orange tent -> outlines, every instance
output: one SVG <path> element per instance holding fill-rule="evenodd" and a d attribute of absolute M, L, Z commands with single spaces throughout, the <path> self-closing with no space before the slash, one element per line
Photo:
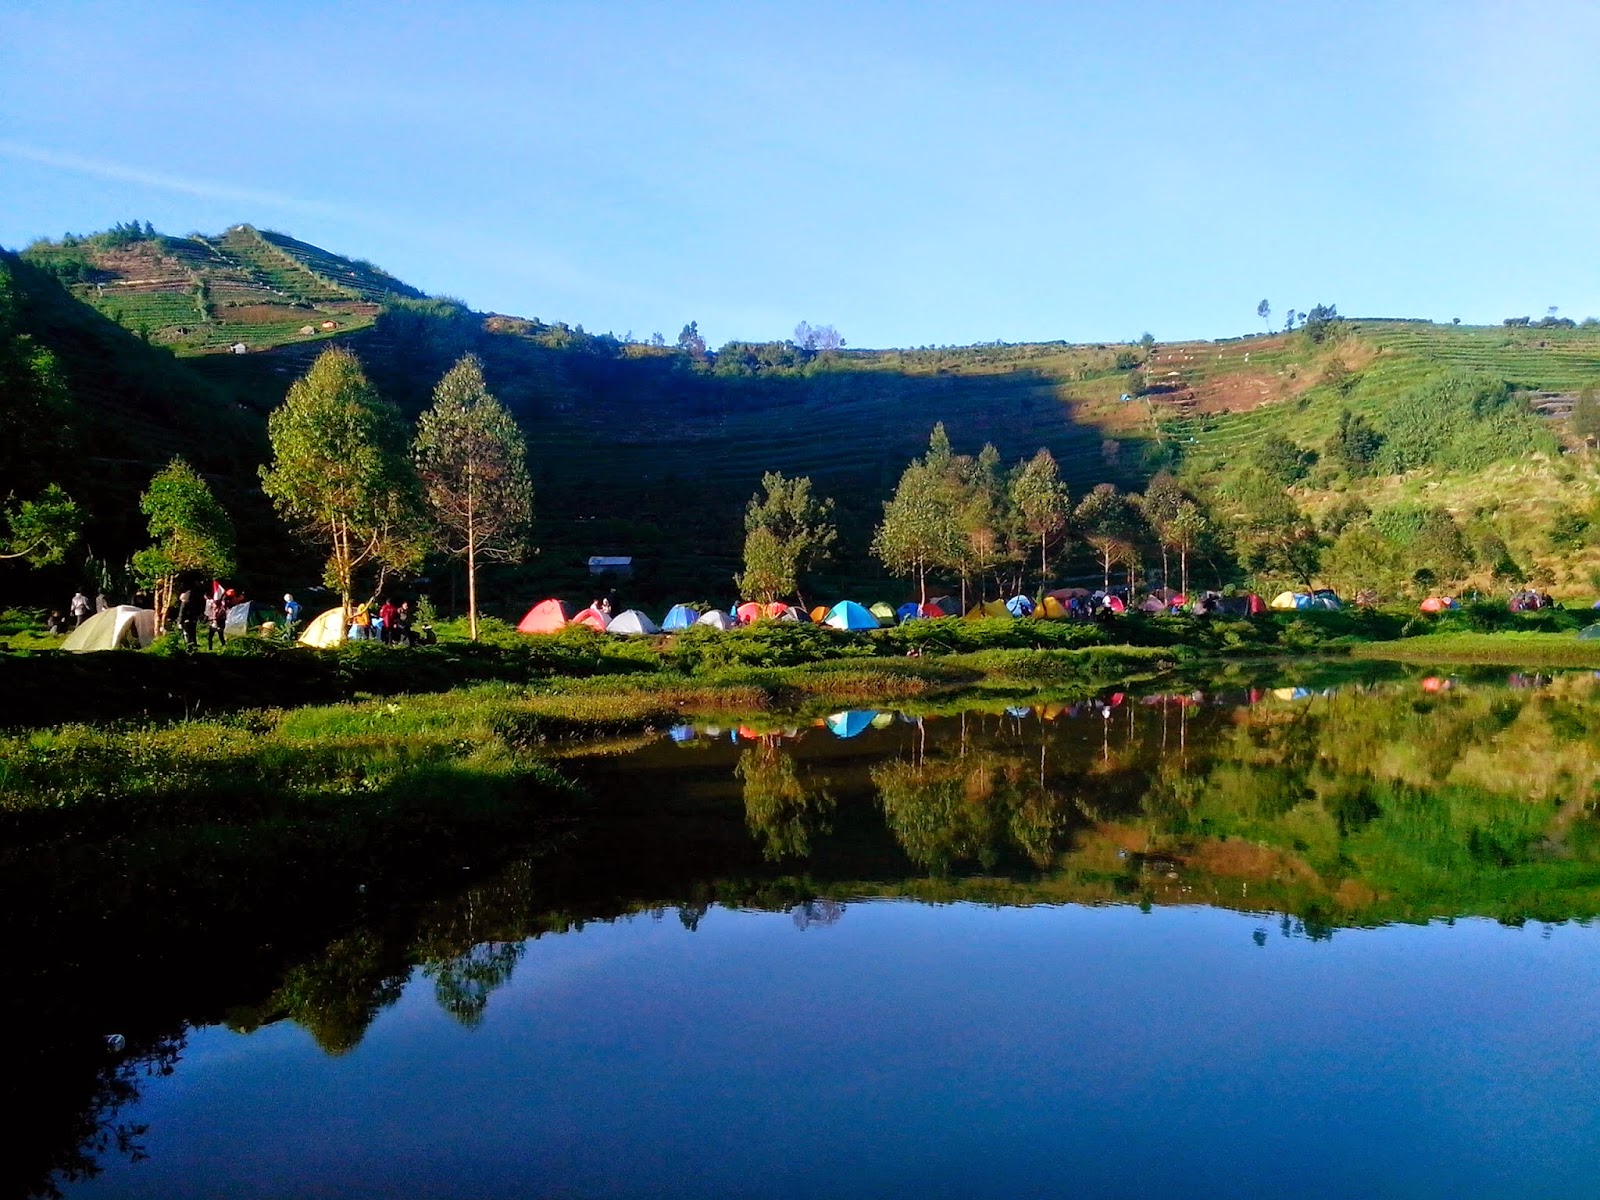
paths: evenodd
<path fill-rule="evenodd" d="M 563 601 L 551 598 L 543 601 L 532 607 L 517 626 L 519 632 L 531 634 L 557 632 L 571 620 L 568 605 Z"/>
<path fill-rule="evenodd" d="M 1419 606 L 1419 610 L 1426 613 L 1437 613 L 1445 610 L 1448 606 L 1445 600 L 1436 596 L 1432 596 L 1423 600 Z"/>
<path fill-rule="evenodd" d="M 820 624 L 824 621 L 830 611 L 828 606 L 820 605 L 811 610 L 810 618 L 813 623 Z"/>

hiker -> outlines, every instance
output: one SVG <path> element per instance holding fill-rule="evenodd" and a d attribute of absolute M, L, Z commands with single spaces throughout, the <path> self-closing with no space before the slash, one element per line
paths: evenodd
<path fill-rule="evenodd" d="M 287 592 L 284 596 L 285 632 L 287 637 L 291 639 L 295 636 L 296 629 L 298 625 L 301 607 L 294 599 L 292 595 Z"/>
<path fill-rule="evenodd" d="M 207 650 L 212 651 L 215 642 L 225 645 L 225 627 L 228 608 L 228 601 L 224 594 L 215 594 L 205 600 L 204 610 L 207 632 Z"/>
<path fill-rule="evenodd" d="M 380 632 L 380 641 L 385 644 L 394 644 L 397 640 L 395 633 L 395 622 L 399 611 L 391 598 L 386 598 L 379 610 Z"/>
<path fill-rule="evenodd" d="M 70 602 L 69 609 L 73 622 L 74 629 L 80 625 L 90 614 L 90 603 L 87 597 L 79 590 L 74 595 Z"/>
<path fill-rule="evenodd" d="M 352 616 L 352 622 L 348 635 L 349 640 L 356 641 L 368 640 L 371 635 L 371 623 L 372 619 L 367 603 L 358 603 L 354 608 Z"/>
<path fill-rule="evenodd" d="M 67 632 L 66 618 L 57 610 L 51 610 L 46 619 L 46 629 L 48 633 L 58 635 Z"/>
<path fill-rule="evenodd" d="M 198 651 L 197 636 L 197 624 L 203 612 L 203 603 L 194 589 L 190 588 L 180 593 L 178 604 L 178 621 L 186 649 L 191 652 Z"/>

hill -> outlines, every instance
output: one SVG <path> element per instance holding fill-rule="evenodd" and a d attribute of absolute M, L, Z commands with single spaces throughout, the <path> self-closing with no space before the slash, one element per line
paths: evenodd
<path fill-rule="evenodd" d="M 1048 446 L 1075 497 L 1103 481 L 1137 489 L 1163 467 L 1216 509 L 1220 530 L 1244 503 L 1239 493 L 1288 442 L 1303 465 L 1280 480 L 1329 548 L 1345 530 L 1413 509 L 1448 512 L 1464 543 L 1453 581 L 1497 586 L 1513 574 L 1575 589 L 1588 587 L 1600 522 L 1594 466 L 1566 425 L 1577 395 L 1600 382 L 1600 326 L 1563 324 L 1460 327 L 1413 321 L 1320 319 L 1316 329 L 1209 342 L 1105 345 L 1039 344 L 810 352 L 787 343 L 731 343 L 718 350 L 637 344 L 558 322 L 474 312 L 453 301 L 429 298 L 375 266 L 243 224 L 216 236 L 167 237 L 135 222 L 95 236 L 37 243 L 5 264 L 27 296 L 28 330 L 64 364 L 94 459 L 109 460 L 108 441 L 124 446 L 125 469 L 100 481 L 96 503 L 126 506 L 165 455 L 181 451 L 223 477 L 258 537 L 246 541 L 246 576 L 310 575 L 311 561 L 284 543 L 253 484 L 265 415 L 330 340 L 351 346 L 384 392 L 412 414 L 426 405 L 433 382 L 464 352 L 479 354 L 491 385 L 529 432 L 538 497 L 540 557 L 521 573 L 500 576 L 508 606 L 537 591 L 585 592 L 588 554 L 634 554 L 641 569 L 632 587 L 642 598 L 723 597 L 737 562 L 743 504 L 767 469 L 807 475 L 838 502 L 843 537 L 836 572 L 841 587 L 891 591 L 865 553 L 881 502 L 939 420 L 963 453 L 991 440 L 1009 462 Z M 1352 467 L 1329 456 L 1330 438 L 1355 416 L 1377 431 L 1392 458 L 1409 436 L 1414 454 Z M 1408 412 L 1454 413 L 1455 399 L 1426 398 L 1446 378 L 1465 386 L 1462 414 L 1431 422 L 1452 432 L 1447 446 L 1407 426 Z M 1220 580 L 1237 568 L 1267 570 L 1223 536 L 1208 549 Z M 111 521 L 99 537 L 117 555 L 132 545 L 125 522 Z"/>

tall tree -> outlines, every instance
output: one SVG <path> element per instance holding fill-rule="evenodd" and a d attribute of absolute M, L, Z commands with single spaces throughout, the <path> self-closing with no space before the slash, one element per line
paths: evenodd
<path fill-rule="evenodd" d="M 1173 547 L 1170 525 L 1187 496 L 1170 471 L 1162 470 L 1152 477 L 1139 504 L 1146 520 L 1156 535 L 1162 559 L 1162 579 L 1164 588 L 1170 588 L 1168 549 Z"/>
<path fill-rule="evenodd" d="M 1270 323 L 1271 307 L 1268 299 L 1263 298 L 1259 303 L 1256 310 L 1258 317 L 1270 328 Z"/>
<path fill-rule="evenodd" d="M 955 460 L 942 422 L 934 427 L 927 456 L 909 464 L 898 483 L 894 496 L 884 504 L 884 519 L 873 536 L 873 552 L 892 574 L 917 578 L 921 603 L 927 603 L 927 578 L 930 571 L 942 569 L 958 570 L 965 559 L 959 508 L 959 490 L 951 486 Z"/>
<path fill-rule="evenodd" d="M 1232 489 L 1239 503 L 1233 530 L 1240 561 L 1250 569 L 1294 578 L 1310 590 L 1318 567 L 1323 541 L 1314 524 L 1283 489 L 1258 471 L 1244 472 Z"/>
<path fill-rule="evenodd" d="M 1057 538 L 1066 527 L 1069 511 L 1069 496 L 1066 487 L 1060 482 L 1057 464 L 1048 449 L 1041 448 L 1032 459 L 1019 467 L 1010 480 L 1009 494 L 1011 503 L 1031 540 L 1037 543 L 1040 557 L 1040 587 L 1043 592 L 1048 580 L 1048 552 L 1052 538 Z"/>
<path fill-rule="evenodd" d="M 352 352 L 336 346 L 323 352 L 304 376 L 291 385 L 285 402 L 270 415 L 268 427 L 273 459 L 260 469 L 263 488 L 282 514 L 309 542 L 327 549 L 325 583 L 339 594 L 347 616 L 350 610 L 358 571 L 378 567 L 380 584 L 387 569 L 407 569 L 419 563 L 426 549 L 418 481 L 407 451 L 406 429 L 398 410 L 378 396 Z"/>
<path fill-rule="evenodd" d="M 43 489 L 37 498 L 0 509 L 0 522 L 4 525 L 5 535 L 0 538 L 0 560 L 20 559 L 37 568 L 63 562 L 67 552 L 76 542 L 81 533 L 82 513 L 74 501 L 57 484 L 50 484 Z"/>
<path fill-rule="evenodd" d="M 185 460 L 178 456 L 154 476 L 139 502 L 154 544 L 133 554 L 133 572 L 141 584 L 152 589 L 158 629 L 163 628 L 179 576 L 190 573 L 213 577 L 229 574 L 235 567 L 235 534 L 232 522 L 206 483 Z"/>
<path fill-rule="evenodd" d="M 472 641 L 478 638 L 477 574 L 480 563 L 520 561 L 533 515 L 533 488 L 526 464 L 527 448 L 524 436 L 511 415 L 487 389 L 479 360 L 470 354 L 459 360 L 435 387 L 433 404 L 420 418 L 412 452 L 430 514 L 442 536 L 445 552 L 466 561 L 469 627 Z"/>
<path fill-rule="evenodd" d="M 804 572 L 827 555 L 836 540 L 832 499 L 814 497 L 810 477 L 787 478 L 775 471 L 762 476 L 763 493 L 753 494 L 745 513 L 746 538 L 744 552 L 744 571 L 736 582 L 745 595 L 769 603 L 781 596 L 798 595 Z"/>
<path fill-rule="evenodd" d="M 1209 521 L 1196 503 L 1184 498 L 1165 525 L 1164 539 L 1170 539 L 1170 544 L 1179 552 L 1181 589 L 1186 597 L 1189 592 L 1188 562 L 1191 555 L 1209 528 Z"/>
<path fill-rule="evenodd" d="M 1141 519 L 1132 500 L 1108 483 L 1101 483 L 1085 496 L 1074 511 L 1074 519 L 1083 537 L 1096 551 L 1102 567 L 1104 589 L 1109 589 L 1109 574 L 1113 565 L 1122 564 L 1129 566 L 1131 575 L 1136 566 L 1136 544 L 1140 529 Z"/>

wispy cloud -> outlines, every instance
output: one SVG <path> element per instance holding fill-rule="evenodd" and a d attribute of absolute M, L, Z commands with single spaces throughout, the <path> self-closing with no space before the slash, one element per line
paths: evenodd
<path fill-rule="evenodd" d="M 285 194 L 212 180 L 188 177 L 128 164 L 0 139 L 0 156 L 113 181 L 181 193 L 207 199 L 235 202 L 253 208 L 267 207 L 344 220 L 358 216 L 355 210 L 341 205 L 303 199 Z"/>

